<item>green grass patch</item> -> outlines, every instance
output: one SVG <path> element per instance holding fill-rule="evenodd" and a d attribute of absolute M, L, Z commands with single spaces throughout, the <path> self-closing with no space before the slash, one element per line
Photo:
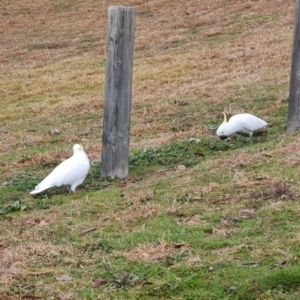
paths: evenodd
<path fill-rule="evenodd" d="M 67 48 L 69 45 L 66 43 L 52 43 L 42 44 L 36 43 L 38 44 L 31 44 L 26 47 L 30 50 L 35 50 L 52 49 L 56 50 L 55 49 Z"/>

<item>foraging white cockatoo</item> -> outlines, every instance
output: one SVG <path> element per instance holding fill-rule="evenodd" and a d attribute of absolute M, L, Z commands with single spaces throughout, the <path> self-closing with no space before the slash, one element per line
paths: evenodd
<path fill-rule="evenodd" d="M 81 144 L 75 144 L 73 147 L 73 155 L 69 158 L 64 161 L 60 164 L 42 181 L 35 187 L 35 190 L 31 191 L 30 194 L 36 194 L 41 192 L 52 187 L 59 187 L 63 185 L 67 185 L 70 191 L 75 192 L 76 187 L 81 184 L 82 184 L 88 173 L 90 166 L 89 159 L 85 152 Z"/>
<path fill-rule="evenodd" d="M 224 115 L 224 120 L 217 130 L 216 133 L 221 139 L 225 139 L 229 136 L 235 133 L 241 134 L 244 135 L 249 135 L 251 138 L 254 131 L 264 127 L 268 125 L 268 123 L 261 119 L 251 114 L 247 113 L 243 113 L 235 115 L 230 118 L 228 122 L 227 121 L 227 117 L 225 113 L 223 113 Z"/>

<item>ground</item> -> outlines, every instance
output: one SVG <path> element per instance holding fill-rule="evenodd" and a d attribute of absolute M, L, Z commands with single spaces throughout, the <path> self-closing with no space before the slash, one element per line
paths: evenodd
<path fill-rule="evenodd" d="M 282 0 L 225 1 L 220 0 L 176 1 L 145 0 L 127 1 L 5 0 L 0 3 L 0 65 L 0 102 L 2 107 L 0 137 L 0 299 L 133 299 L 299 299 L 299 260 L 299 133 L 286 133 L 290 68 L 294 18 L 294 2 Z M 105 70 L 107 11 L 109 5 L 134 6 L 136 13 L 132 108 L 131 117 L 129 177 L 122 180 L 100 180 L 100 166 Z M 59 163 L 70 155 L 74 143 L 82 143 L 92 163 L 88 178 L 74 195 L 61 188 L 53 189 L 33 199 L 28 192 Z M 250 139 L 236 136 L 226 143 L 216 137 L 215 132 L 222 119 L 223 110 L 230 115 L 247 111 L 267 121 L 270 125 Z M 199 143 L 188 141 L 192 138 L 199 139 Z"/>

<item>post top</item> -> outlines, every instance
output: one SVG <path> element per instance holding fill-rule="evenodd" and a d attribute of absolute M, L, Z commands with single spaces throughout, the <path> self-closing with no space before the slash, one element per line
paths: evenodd
<path fill-rule="evenodd" d="M 109 6 L 108 10 L 109 8 L 109 10 L 114 9 L 126 9 L 124 10 L 128 9 L 133 10 L 135 9 L 133 7 L 125 6 Z"/>

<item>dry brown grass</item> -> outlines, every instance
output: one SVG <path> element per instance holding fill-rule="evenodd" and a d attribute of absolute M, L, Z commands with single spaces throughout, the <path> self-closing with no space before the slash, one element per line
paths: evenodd
<path fill-rule="evenodd" d="M 132 251 L 127 252 L 123 252 L 123 256 L 124 255 L 130 259 L 134 260 L 138 260 L 153 261 L 165 259 L 167 257 L 173 252 L 177 252 L 181 253 L 187 250 L 187 245 L 183 243 L 172 244 L 168 244 L 162 241 L 160 242 L 162 243 L 155 245 L 142 245 L 133 249 L 130 250 Z"/>
<path fill-rule="evenodd" d="M 240 97 L 246 89 L 253 86 L 262 90 L 269 85 L 286 85 L 281 94 L 275 95 L 278 100 L 286 97 L 289 71 L 293 16 L 293 6 L 282 0 L 270 3 L 263 1 L 162 1 L 127 1 L 125 5 L 131 5 L 137 9 L 133 99 L 131 148 L 140 148 L 150 144 L 155 146 L 177 139 L 182 139 L 192 135 L 206 134 L 194 121 L 194 126 L 175 134 L 168 130 L 168 125 L 164 120 L 164 115 L 177 121 L 176 112 L 182 107 L 174 107 L 173 100 L 186 98 L 187 104 L 201 106 L 209 103 L 233 113 L 243 110 L 240 106 L 234 103 L 227 105 L 226 99 Z M 24 99 L 36 97 L 40 100 L 25 104 L 26 114 L 32 122 L 42 124 L 48 119 L 54 124 L 60 123 L 63 116 L 76 113 L 79 117 L 87 114 L 100 115 L 102 110 L 103 96 L 104 66 L 95 67 L 94 61 L 102 62 L 105 58 L 106 13 L 108 5 L 123 4 L 116 1 L 89 1 L 83 4 L 78 1 L 63 4 L 50 1 L 19 1 L 13 4 L 9 1 L 3 1 L 1 10 L 3 17 L 0 21 L 2 44 L 0 59 L 2 65 L 4 85 L 1 87 L 2 101 L 9 101 L 6 110 L 6 114 L 1 117 L 4 124 L 3 131 L 11 133 L 6 138 L 6 144 L 1 146 L 1 154 L 7 154 L 18 145 L 41 143 L 46 140 L 42 132 L 37 131 L 26 135 L 22 132 L 11 131 L 12 123 L 17 127 L 24 123 L 24 105 L 19 105 Z M 69 144 L 78 138 L 88 144 L 94 144 L 84 133 L 75 132 L 73 140 L 68 132 L 61 139 Z M 266 118 L 282 104 L 276 102 L 259 114 Z M 101 118 L 96 121 L 99 125 L 93 139 L 100 140 Z M 59 111 L 59 118 L 51 120 L 50 115 L 54 116 Z M 20 90 L 18 99 L 10 96 Z M 219 116 L 213 111 L 212 117 L 215 121 Z M 74 86 L 80 86 L 80 92 L 74 91 Z M 59 68 L 62 62 L 65 67 L 63 71 Z M 140 139 L 144 135 L 148 136 L 146 140 Z M 243 101 L 252 101 L 249 97 Z M 21 80 L 14 78 L 16 74 Z M 90 126 L 90 121 L 84 126 Z"/>

